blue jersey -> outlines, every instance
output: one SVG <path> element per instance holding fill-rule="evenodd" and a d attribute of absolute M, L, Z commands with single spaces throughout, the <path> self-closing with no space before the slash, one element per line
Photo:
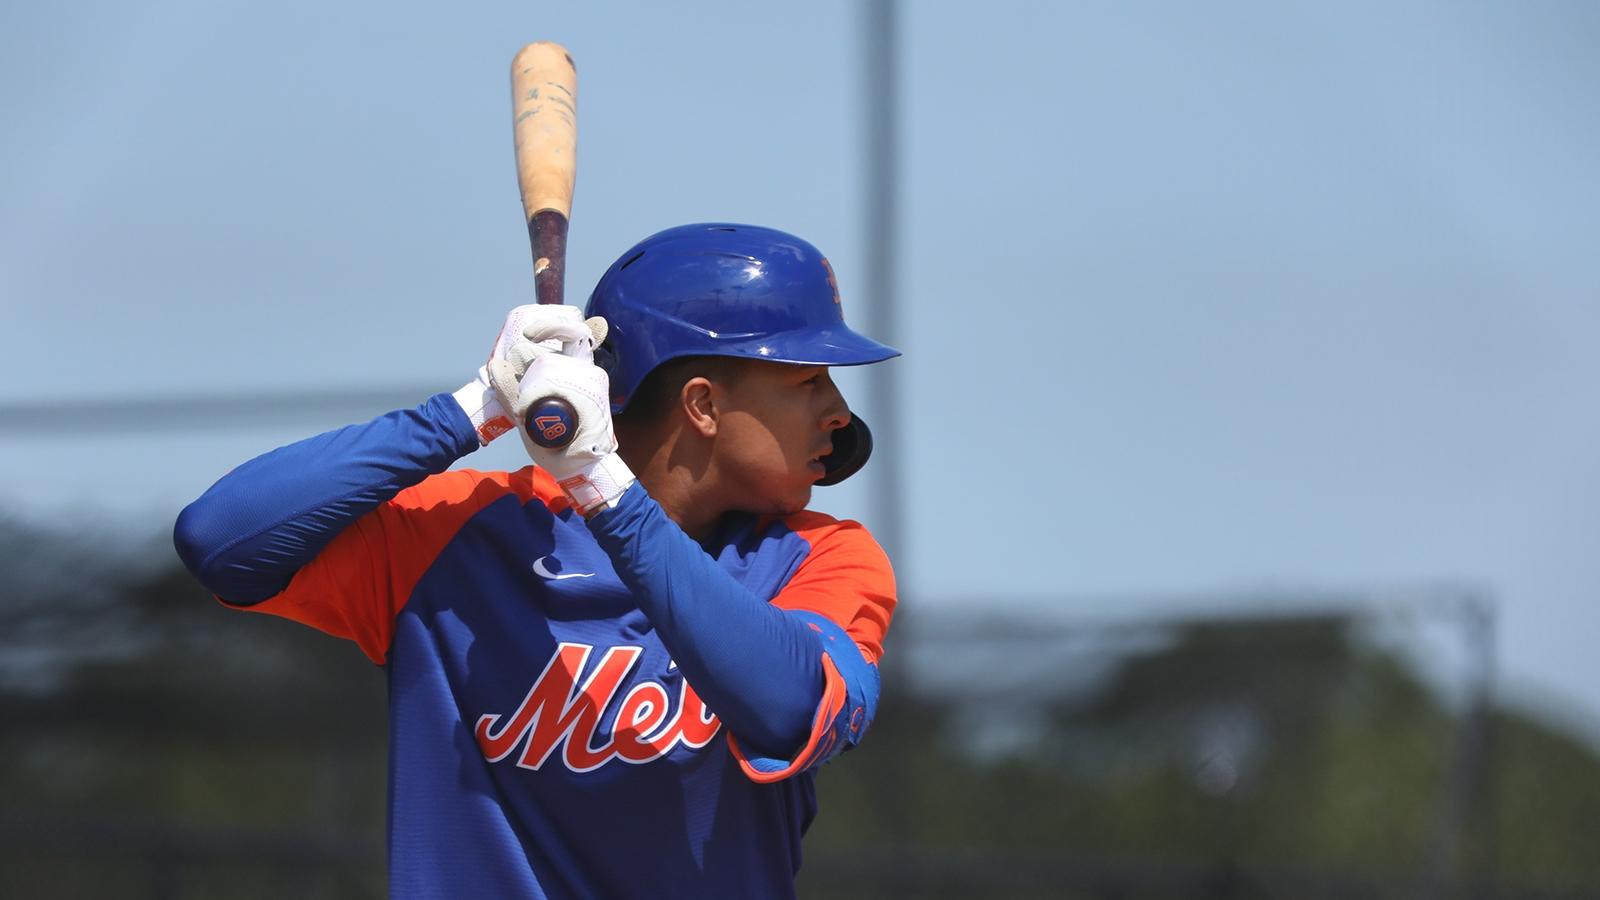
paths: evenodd
<path fill-rule="evenodd" d="M 387 672 L 390 696 L 390 881 L 392 894 L 408 897 L 792 897 L 802 836 L 817 811 L 812 779 L 819 764 L 861 740 L 877 700 L 876 665 L 895 602 L 892 575 L 883 553 L 860 526 L 809 512 L 781 518 L 730 516 L 700 545 L 683 534 L 637 484 L 616 508 L 583 520 L 543 471 L 426 473 L 476 445 L 470 426 L 445 396 L 386 425 L 382 420 L 304 448 L 276 451 L 233 472 L 180 519 L 180 550 L 197 574 L 229 601 L 242 596 L 224 570 L 252 570 L 242 584 L 282 568 L 296 553 L 283 550 L 308 532 L 332 532 L 274 593 L 247 606 L 351 639 Z M 332 485 L 320 510 L 301 510 L 258 535 L 238 521 L 236 498 L 323 473 L 335 480 L 352 477 L 326 454 L 334 446 L 391 482 L 351 506 L 349 484 Z M 786 738 L 768 729 L 772 709 L 798 707 L 804 733 Z M 250 535 L 255 548 L 241 556 L 239 536 Z"/>

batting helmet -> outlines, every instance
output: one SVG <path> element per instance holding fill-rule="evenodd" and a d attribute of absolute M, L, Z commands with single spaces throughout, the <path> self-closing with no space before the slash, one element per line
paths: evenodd
<path fill-rule="evenodd" d="M 605 317 L 611 329 L 596 358 L 610 375 L 612 412 L 622 412 L 648 374 L 664 362 L 686 356 L 711 355 L 810 365 L 845 366 L 873 363 L 900 355 L 899 351 L 854 332 L 844 324 L 836 280 L 827 259 L 810 243 L 779 230 L 745 225 L 710 223 L 675 227 L 647 237 L 623 254 L 601 277 L 589 300 L 586 315 Z M 835 484 L 861 468 L 871 451 L 871 431 L 854 415 L 850 425 L 834 432 L 834 451 L 823 460 L 828 471 L 818 484 Z"/>

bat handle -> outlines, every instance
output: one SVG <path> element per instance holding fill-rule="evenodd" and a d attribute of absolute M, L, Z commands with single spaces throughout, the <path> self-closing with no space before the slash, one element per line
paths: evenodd
<path fill-rule="evenodd" d="M 524 426 L 529 437 L 536 445 L 548 449 L 560 449 L 566 447 L 575 436 L 579 424 L 576 410 L 569 402 L 557 396 L 547 396 L 536 401 L 530 406 L 524 419 Z"/>
<path fill-rule="evenodd" d="M 534 213 L 527 221 L 534 258 L 536 300 L 541 304 L 562 304 L 564 296 L 564 281 L 568 224 L 567 217 L 559 211 L 546 209 Z"/>

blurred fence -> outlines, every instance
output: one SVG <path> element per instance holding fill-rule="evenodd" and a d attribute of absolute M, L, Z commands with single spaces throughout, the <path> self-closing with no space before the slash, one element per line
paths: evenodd
<path fill-rule="evenodd" d="M 821 815 L 807 840 L 802 897 L 1243 898 L 1579 897 L 1599 895 L 1600 763 L 1591 747 L 1492 701 L 1492 623 L 1482 598 L 1449 592 L 1403 597 L 1311 597 L 1310 612 L 1094 620 L 1046 615 L 1061 602 L 1003 616 L 989 597 L 962 604 L 905 602 L 885 657 L 885 701 L 870 740 L 819 775 Z M 0 897 L 383 897 L 385 718 L 383 677 L 354 648 L 287 622 L 218 610 L 156 543 L 139 548 L 7 525 L 0 569 L 0 747 L 10 764 L 0 771 Z M 1209 598 L 1206 609 L 1307 609 L 1307 597 Z"/>

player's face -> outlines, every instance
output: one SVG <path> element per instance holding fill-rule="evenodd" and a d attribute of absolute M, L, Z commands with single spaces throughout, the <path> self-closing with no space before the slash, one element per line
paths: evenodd
<path fill-rule="evenodd" d="M 720 418 L 716 452 L 718 471 L 726 476 L 732 508 L 764 514 L 786 514 L 802 510 L 809 501 L 813 484 L 826 474 L 820 459 L 832 450 L 832 432 L 850 423 L 850 413 L 842 395 L 831 379 L 827 367 L 751 361 L 739 367 L 737 378 L 724 385 L 724 411 Z"/>

